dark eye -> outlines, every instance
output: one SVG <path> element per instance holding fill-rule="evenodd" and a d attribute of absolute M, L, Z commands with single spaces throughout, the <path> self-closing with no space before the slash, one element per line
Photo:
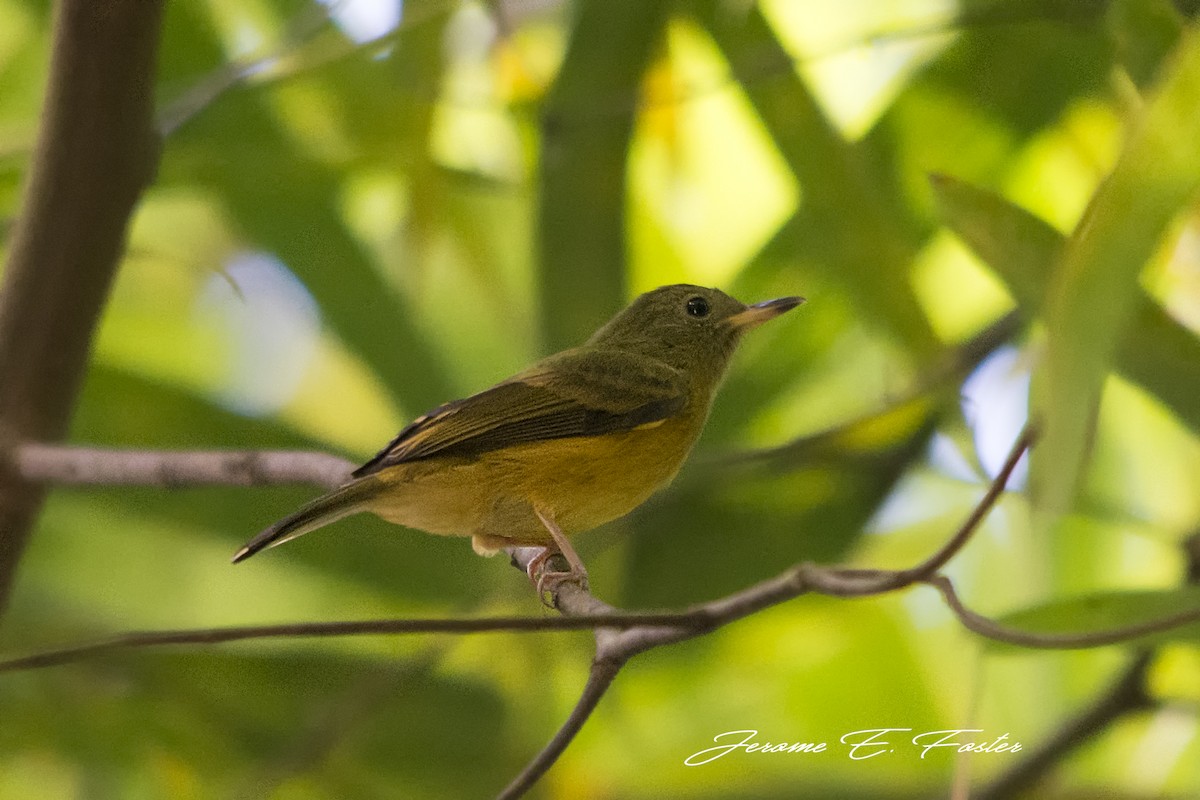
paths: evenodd
<path fill-rule="evenodd" d="M 709 303 L 702 297 L 697 296 L 689 299 L 686 304 L 686 312 L 693 317 L 702 318 L 708 315 L 710 311 Z"/>

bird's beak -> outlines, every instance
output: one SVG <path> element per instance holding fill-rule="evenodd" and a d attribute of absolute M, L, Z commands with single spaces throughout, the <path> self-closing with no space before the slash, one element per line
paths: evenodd
<path fill-rule="evenodd" d="M 726 320 L 731 327 L 738 330 L 749 330 L 784 313 L 793 309 L 805 302 L 805 298 L 792 296 L 761 302 L 749 306 Z"/>

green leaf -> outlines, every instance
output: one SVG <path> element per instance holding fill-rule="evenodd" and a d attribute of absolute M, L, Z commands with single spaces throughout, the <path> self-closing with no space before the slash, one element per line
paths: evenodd
<path fill-rule="evenodd" d="M 334 330 L 348 349 L 366 362 L 407 410 L 421 412 L 455 395 L 454 386 L 400 291 L 389 281 L 348 228 L 337 206 L 345 178 L 325 154 L 314 153 L 312 142 L 299 142 L 286 126 L 287 113 L 276 95 L 261 88 L 228 92 L 170 138 L 160 170 L 160 184 L 202 185 L 220 199 L 246 238 L 245 246 L 276 254 L 304 283 L 320 306 L 324 321 Z M 287 86 L 310 90 L 308 98 L 329 96 L 316 78 L 295 78 Z"/>
<path fill-rule="evenodd" d="M 1040 314 L 1047 283 L 1065 242 L 1065 237 L 1045 221 L 997 194 L 946 175 L 934 174 L 930 180 L 943 220 L 1006 284 L 1021 306 L 1030 314 Z"/>
<path fill-rule="evenodd" d="M 1137 86 L 1145 86 L 1150 83 L 1164 58 L 1169 54 L 1178 41 L 1182 31 L 1183 19 L 1180 11 L 1173 6 L 1169 0 L 1116 0 L 1109 5 L 1107 17 L 1121 62 Z"/>
<path fill-rule="evenodd" d="M 1160 245 L 1174 218 L 1193 200 L 1200 181 L 1200 113 L 1200 34 L 1185 37 L 1156 93 L 1149 101 L 1111 175 L 1098 191 L 1063 254 L 1061 264 L 1052 279 L 1046 301 L 1047 355 L 1035 379 L 1035 396 L 1043 424 L 1042 439 L 1031 464 L 1035 507 L 1043 522 L 1066 511 L 1074 498 L 1103 383 L 1119 342 L 1136 309 L 1139 272 Z"/>
<path fill-rule="evenodd" d="M 1002 279 L 1027 313 L 1040 314 L 1047 285 L 1066 238 L 1043 220 L 994 193 L 946 176 L 933 176 L 933 187 L 945 222 Z M 1200 351 L 1200 337 L 1168 315 L 1153 298 L 1138 288 L 1131 321 L 1117 347 L 1113 365 L 1117 371 L 1149 392 L 1171 409 L 1183 423 L 1200 434 Z"/>
<path fill-rule="evenodd" d="M 1000 617 L 997 621 L 1007 627 L 1035 633 L 1068 635 L 1108 631 L 1165 619 L 1192 609 L 1200 613 L 1200 587 L 1189 586 L 1175 589 L 1101 592 L 1039 604 Z M 1158 644 L 1168 642 L 1200 642 L 1200 621 L 1165 631 L 1131 638 L 1123 644 L 1132 645 Z M 991 641 L 990 646 L 1002 649 L 1026 649 L 1004 643 Z"/>
<path fill-rule="evenodd" d="M 430 798 L 485 797 L 511 777 L 510 753 L 495 740 L 505 721 L 505 706 L 496 689 L 454 676 L 440 676 L 426 654 L 403 660 L 313 653 L 301 645 L 264 656 L 248 651 L 137 652 L 69 667 L 5 676 L 0 693 L 6 713 L 0 736 L 0 753 L 45 758 L 90 787 L 87 794 L 100 797 L 382 797 L 402 786 L 423 786 L 419 796 Z M 19 796 L 41 796 L 41 788 L 27 785 Z"/>
<path fill-rule="evenodd" d="M 959 35 L 904 93 L 927 102 L 931 93 L 941 96 L 937 105 L 945 106 L 948 100 L 961 108 L 956 111 L 999 121 L 1021 141 L 1059 119 L 1064 111 L 1083 94 L 1105 90 L 1111 65 L 1112 48 L 1102 24 L 1105 4 L 1074 0 L 1012 0 L 975 2 L 964 3 L 952 27 L 959 28 Z M 919 130 L 925 140 L 912 142 L 918 153 L 936 158 L 935 163 L 972 157 L 969 141 L 946 153 L 946 143 L 959 144 L 959 132 L 931 129 L 928 122 Z M 904 97 L 897 101 L 898 108 L 907 101 Z"/>
<path fill-rule="evenodd" d="M 920 242 L 905 226 L 905 206 L 887 190 L 891 185 L 862 150 L 845 140 L 824 113 L 812 92 L 793 69 L 793 58 L 781 44 L 758 6 L 748 5 L 743 13 L 730 14 L 724 4 L 713 0 L 695 0 L 686 6 L 722 51 L 765 128 L 801 185 L 803 214 L 795 218 L 804 230 L 820 231 L 820 239 L 829 249 L 826 266 L 830 275 L 838 275 L 845 289 L 871 320 L 914 349 L 927 352 L 937 348 L 937 340 L 909 282 L 908 270 Z M 782 231 L 785 239 L 793 223 Z"/>
<path fill-rule="evenodd" d="M 588 0 L 575 5 L 576 16 L 565 59 L 543 110 L 538 231 L 540 254 L 539 284 L 545 345 L 552 350 L 579 344 L 625 304 L 626 223 L 626 162 L 634 124 L 635 100 L 641 80 L 665 27 L 667 4 L 660 0 Z"/>

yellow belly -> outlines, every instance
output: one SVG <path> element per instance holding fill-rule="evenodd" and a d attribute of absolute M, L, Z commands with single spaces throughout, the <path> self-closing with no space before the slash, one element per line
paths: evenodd
<path fill-rule="evenodd" d="M 475 458 L 429 459 L 386 469 L 379 474 L 386 486 L 366 509 L 393 523 L 445 535 L 475 536 L 477 549 L 495 549 L 508 545 L 547 545 L 552 540 L 533 511 L 534 507 L 550 515 L 567 535 L 588 530 L 630 512 L 675 476 L 694 442 L 700 426 L 683 416 L 653 426 L 595 437 L 566 438 L 518 445 L 485 453 Z"/>

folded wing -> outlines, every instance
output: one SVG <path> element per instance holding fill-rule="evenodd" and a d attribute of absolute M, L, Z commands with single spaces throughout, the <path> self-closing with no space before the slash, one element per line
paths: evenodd
<path fill-rule="evenodd" d="M 546 359 L 523 373 L 475 395 L 439 406 L 402 430 L 389 445 L 353 474 L 358 478 L 394 465 L 436 456 L 470 456 L 523 443 L 625 431 L 664 420 L 682 411 L 687 401 L 687 383 L 685 374 L 655 359 L 619 351 L 599 351 L 581 347 Z"/>

